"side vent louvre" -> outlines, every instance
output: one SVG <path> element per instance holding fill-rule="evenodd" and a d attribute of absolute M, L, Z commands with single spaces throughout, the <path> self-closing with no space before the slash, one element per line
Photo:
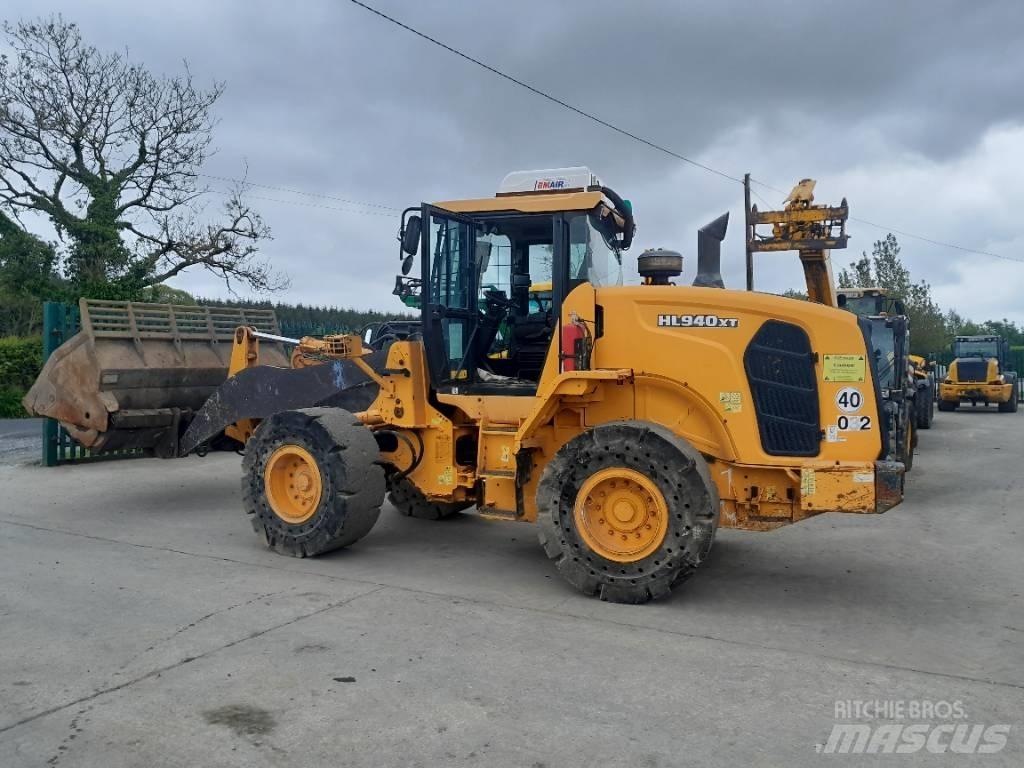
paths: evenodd
<path fill-rule="evenodd" d="M 746 372 L 752 395 L 763 450 L 771 455 L 815 456 L 819 454 L 821 437 L 815 359 L 807 334 L 799 326 L 770 319 L 759 330 L 748 346 L 744 359 Z"/>

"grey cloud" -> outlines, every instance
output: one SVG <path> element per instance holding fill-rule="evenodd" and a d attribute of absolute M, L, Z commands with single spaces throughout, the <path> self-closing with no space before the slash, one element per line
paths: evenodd
<path fill-rule="evenodd" d="M 962 158 L 971 157 L 993 126 L 1022 124 L 1024 106 L 1017 96 L 1024 73 L 1024 5 L 1016 2 L 709 2 L 482 2 L 373 0 L 384 11 L 625 128 L 736 175 L 748 170 L 785 190 L 801 176 L 814 176 L 827 199 L 848 196 L 855 213 L 984 248 L 1011 237 L 1005 215 L 986 218 L 986 231 L 952 211 L 929 210 L 927 188 L 914 200 L 856 180 L 908 164 L 932 169 L 931 181 L 941 185 Z M 171 6 L 113 2 L 7 0 L 6 17 L 63 11 L 101 48 L 124 48 L 156 71 L 178 71 L 185 58 L 198 78 L 227 80 L 210 174 L 238 176 L 247 164 L 253 181 L 403 207 L 425 200 L 491 195 L 499 179 L 511 169 L 588 164 L 636 204 L 640 229 L 639 246 L 672 245 L 692 254 L 695 228 L 726 208 L 733 211 L 733 228 L 726 242 L 726 276 L 736 284 L 742 272 L 739 186 L 684 165 L 555 106 L 340 0 L 293 2 L 179 2 Z M 293 300 L 400 308 L 388 296 L 397 262 L 396 220 L 310 206 L 354 207 L 343 203 L 260 189 L 252 194 L 302 204 L 257 201 L 276 234 L 264 253 L 294 276 Z M 954 280 L 964 256 L 904 243 L 915 273 L 939 283 Z M 780 289 L 799 280 L 794 258 L 767 263 L 765 286 Z M 842 264 L 884 233 L 855 228 L 854 250 L 834 257 Z M 193 273 L 178 284 L 207 294 L 223 290 L 209 278 Z"/>

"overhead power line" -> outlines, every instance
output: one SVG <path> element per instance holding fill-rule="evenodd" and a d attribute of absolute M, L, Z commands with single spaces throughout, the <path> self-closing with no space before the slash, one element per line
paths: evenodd
<path fill-rule="evenodd" d="M 621 135 L 697 168 L 734 182 L 742 184 L 741 178 L 693 159 L 637 134 L 633 133 L 513 76 L 441 41 L 359 0 L 349 0 L 354 4 L 390 23 L 399 27 L 501 78 L 525 89 L 536 95 Z M 851 217 L 855 221 L 938 246 L 1009 261 L 1024 262 L 1020 259 L 930 238 L 905 231 L 889 226 Z M 755 183 L 786 197 L 787 193 L 765 182 L 750 179 Z"/>
<path fill-rule="evenodd" d="M 508 74 L 436 39 L 359 0 L 349 1 L 431 43 L 537 95 L 615 132 L 688 164 L 735 182 L 742 183 L 742 179 L 709 166 L 624 129 Z"/>
<path fill-rule="evenodd" d="M 324 193 L 307 191 L 290 188 L 259 183 L 232 177 L 198 173 L 197 175 L 209 179 L 234 183 L 244 186 L 253 187 L 299 195 L 327 199 L 349 204 L 391 211 L 400 212 L 400 208 L 377 203 L 367 202 L 340 197 Z"/>
<path fill-rule="evenodd" d="M 898 229 L 890 226 L 877 223 L 850 215 L 849 219 L 865 225 L 913 239 L 967 253 L 977 254 L 1008 261 L 1024 263 L 1024 258 L 1017 258 L 993 252 L 975 249 L 948 242 L 937 240 Z"/>
<path fill-rule="evenodd" d="M 254 195 L 246 195 L 248 199 L 258 200 L 268 202 L 329 210 L 366 216 L 379 216 L 397 219 L 398 215 L 397 208 L 392 212 L 359 210 L 351 208 L 345 208 L 309 202 L 292 200 L 284 200 L 280 199 Z M 216 189 L 213 189 L 212 192 L 223 195 L 231 195 L 235 192 Z M 255 186 L 264 186 L 262 185 L 252 185 Z"/>

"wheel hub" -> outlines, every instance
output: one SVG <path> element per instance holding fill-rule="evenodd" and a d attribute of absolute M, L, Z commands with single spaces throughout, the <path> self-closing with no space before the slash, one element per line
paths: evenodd
<path fill-rule="evenodd" d="M 286 444 L 277 448 L 267 461 L 264 476 L 266 494 L 270 507 L 277 516 L 289 524 L 301 524 L 311 518 L 320 504 L 322 493 L 322 478 L 316 461 L 310 452 L 301 446 Z"/>
<path fill-rule="evenodd" d="M 588 478 L 578 492 L 574 513 L 576 525 L 581 537 L 589 548 L 606 559 L 626 563 L 641 560 L 657 550 L 664 539 L 668 525 L 668 507 L 661 492 L 653 481 L 635 470 L 617 467 L 601 470 Z"/>

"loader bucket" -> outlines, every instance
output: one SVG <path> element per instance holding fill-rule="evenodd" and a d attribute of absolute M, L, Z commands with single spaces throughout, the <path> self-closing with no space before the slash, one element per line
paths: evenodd
<path fill-rule="evenodd" d="M 226 379 L 235 328 L 246 324 L 266 333 L 281 334 L 273 310 L 152 304 L 81 299 L 80 303 L 81 331 L 52 353 L 22 403 L 30 413 L 57 419 L 77 442 L 95 453 L 135 447 L 162 456 L 178 455 L 178 440 L 193 416 Z M 261 345 L 261 361 L 268 365 L 288 367 L 288 358 L 281 344 L 271 342 Z"/>

